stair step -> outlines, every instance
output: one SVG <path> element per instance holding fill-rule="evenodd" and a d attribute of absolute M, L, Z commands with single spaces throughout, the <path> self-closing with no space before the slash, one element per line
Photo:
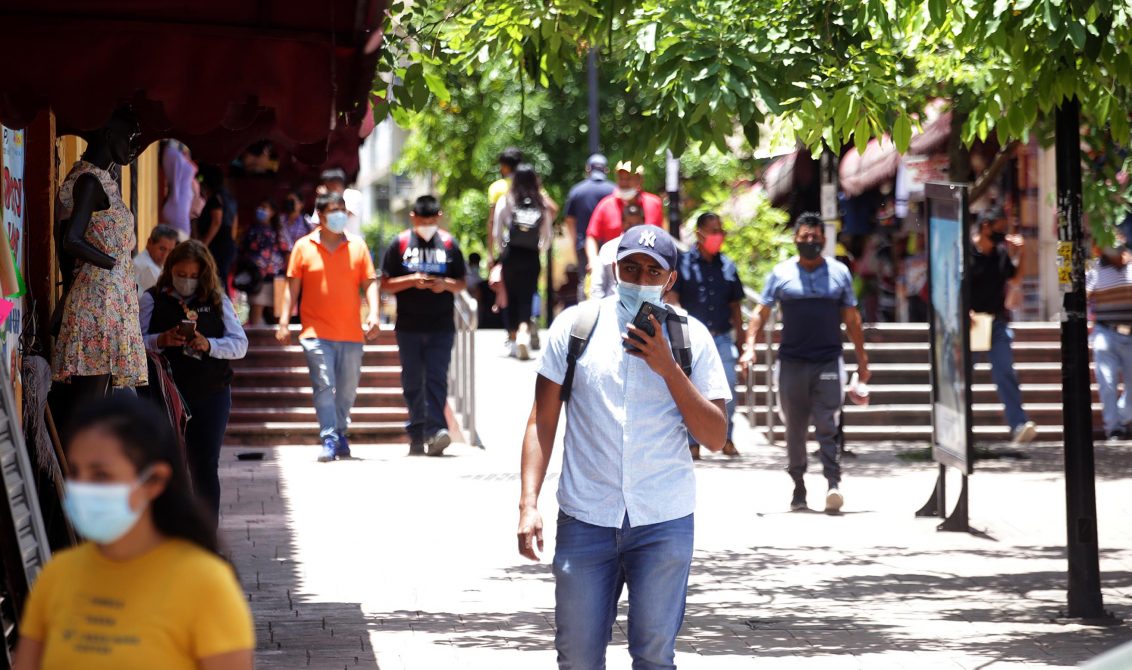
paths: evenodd
<path fill-rule="evenodd" d="M 229 422 L 244 423 L 308 423 L 317 419 L 314 406 L 262 407 L 252 407 L 240 406 L 232 410 Z M 351 413 L 352 420 L 356 422 L 405 422 L 409 416 L 405 407 L 385 407 L 359 406 L 355 405 Z"/>
<path fill-rule="evenodd" d="M 298 366 L 271 366 L 249 367 L 241 365 L 234 367 L 233 388 L 276 386 L 308 387 L 310 383 L 309 370 L 306 365 Z M 400 366 L 363 366 L 359 387 L 400 387 Z"/>
<path fill-rule="evenodd" d="M 275 387 L 233 387 L 233 402 L 236 407 L 294 407 L 311 405 L 313 390 L 310 386 L 296 386 L 286 387 L 279 386 Z M 363 387 L 358 389 L 355 407 L 404 407 L 404 402 L 401 387 Z"/>
<path fill-rule="evenodd" d="M 275 336 L 276 330 L 275 326 L 245 326 L 244 330 L 248 337 L 250 346 L 279 346 Z M 386 345 L 396 345 L 395 335 L 392 326 L 383 326 L 379 332 L 376 340 L 367 344 Z M 291 325 L 290 329 L 292 336 L 292 344 L 296 346 L 301 327 L 297 325 Z"/>
<path fill-rule="evenodd" d="M 319 431 L 317 421 L 299 423 L 279 422 L 230 422 L 225 437 L 225 443 L 233 445 L 266 445 L 287 444 L 286 440 L 297 440 L 297 444 L 308 443 L 317 443 Z M 352 422 L 350 429 L 350 439 L 358 443 L 369 442 L 403 444 L 408 442 L 403 422 Z"/>

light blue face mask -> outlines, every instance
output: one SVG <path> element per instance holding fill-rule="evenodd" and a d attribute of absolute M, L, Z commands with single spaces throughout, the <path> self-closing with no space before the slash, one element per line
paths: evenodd
<path fill-rule="evenodd" d="M 150 470 L 146 469 L 135 483 L 112 483 L 66 482 L 63 504 L 65 514 L 76 531 L 83 537 L 99 544 L 111 544 L 125 535 L 137 522 L 143 511 L 130 509 L 129 499 L 133 490 L 148 479 Z"/>
<path fill-rule="evenodd" d="M 623 281 L 619 279 L 617 287 L 620 305 L 628 311 L 629 318 L 633 318 L 639 311 L 643 303 L 648 302 L 658 306 L 663 306 L 664 285 L 654 286 L 645 286 Z"/>
<path fill-rule="evenodd" d="M 326 226 L 332 233 L 340 234 L 344 232 L 346 228 L 348 220 L 348 215 L 345 211 L 337 210 L 326 214 Z"/>

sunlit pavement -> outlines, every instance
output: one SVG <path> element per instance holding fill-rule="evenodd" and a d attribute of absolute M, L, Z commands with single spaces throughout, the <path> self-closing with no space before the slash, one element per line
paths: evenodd
<path fill-rule="evenodd" d="M 1035 445 L 1030 459 L 980 462 L 971 483 L 971 523 L 988 537 L 936 532 L 937 521 L 912 517 L 933 487 L 935 466 L 896 457 L 910 445 L 857 446 L 858 458 L 846 461 L 844 516 L 786 512 L 791 491 L 781 447 L 768 446 L 742 424 L 735 439 L 743 455 L 735 461 L 709 455 L 698 467 L 697 549 L 677 662 L 681 668 L 1066 668 L 1132 638 L 1132 627 L 1095 628 L 1053 623 L 1065 601 L 1064 497 L 1058 444 Z M 258 668 L 554 668 L 553 583 L 547 562 L 554 549 L 551 523 L 544 562 L 532 565 L 515 553 L 520 435 L 529 409 L 537 361 L 521 362 L 504 357 L 501 333 L 488 331 L 478 336 L 479 421 L 483 450 L 455 444 L 443 458 L 408 458 L 402 446 L 356 446 L 354 461 L 318 464 L 316 446 L 277 446 L 261 461 L 236 461 L 237 448 L 224 450 L 224 536 L 257 617 Z M 1132 619 L 1131 447 L 1097 447 L 1101 558 L 1106 607 Z M 609 655 L 609 668 L 629 668 L 623 604 Z M 544 519 L 554 520 L 557 458 L 541 499 Z M 810 468 L 811 507 L 822 507 L 820 466 Z"/>

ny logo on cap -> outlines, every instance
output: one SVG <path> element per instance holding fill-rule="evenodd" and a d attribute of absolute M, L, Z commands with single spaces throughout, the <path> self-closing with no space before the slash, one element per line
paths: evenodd
<path fill-rule="evenodd" d="M 656 233 L 652 231 L 643 231 L 639 239 L 638 243 L 643 246 L 647 246 L 651 248 L 655 248 L 656 240 Z"/>

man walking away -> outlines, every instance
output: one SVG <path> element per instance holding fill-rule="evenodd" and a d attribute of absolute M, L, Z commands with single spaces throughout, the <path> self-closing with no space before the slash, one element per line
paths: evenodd
<path fill-rule="evenodd" d="M 1103 249 L 1094 245 L 1094 252 L 1098 258 L 1098 265 L 1086 275 L 1086 289 L 1095 320 L 1092 336 L 1096 373 L 1102 404 L 1104 430 L 1107 441 L 1114 442 L 1129 439 L 1132 420 L 1132 409 L 1129 402 L 1129 386 L 1132 382 L 1132 266 L 1129 262 L 1129 253 L 1122 239 L 1112 247 Z M 1125 392 L 1118 397 L 1117 388 L 1122 379 Z"/>
<path fill-rule="evenodd" d="M 410 455 L 423 455 L 440 456 L 451 443 L 445 415 L 448 371 L 455 334 L 454 315 L 454 295 L 466 287 L 467 270 L 461 250 L 452 236 L 439 229 L 440 205 L 434 196 L 421 196 L 416 201 L 410 214 L 411 228 L 400 233 L 388 249 L 382 263 L 383 290 L 397 297 L 396 337 L 402 370 L 402 388 L 409 415 L 406 429 L 410 439 Z"/>
<path fill-rule="evenodd" d="M 978 234 L 973 245 L 971 260 L 971 311 L 993 315 L 991 348 L 989 354 L 992 376 L 1010 428 L 1013 444 L 1020 445 L 1029 443 L 1036 437 L 1036 427 L 1023 409 L 1020 386 L 1014 367 L 1012 347 L 1014 336 L 1010 325 L 1010 313 L 1006 305 L 1008 283 L 1017 285 L 1023 276 L 1022 267 L 1024 241 L 1020 235 L 1007 235 L 1007 222 L 1005 214 L 1001 209 L 994 207 L 978 217 Z"/>
<path fill-rule="evenodd" d="M 866 383 L 870 376 L 860 316 L 849 270 L 843 263 L 820 255 L 825 242 L 823 221 L 817 213 L 802 213 L 796 221 L 794 231 L 798 255 L 775 266 L 766 279 L 759 307 L 748 326 L 747 345 L 740 362 L 744 368 L 754 363 L 757 340 L 773 306 L 780 304 L 783 327 L 778 355 L 779 396 L 784 417 L 788 457 L 788 471 L 795 484 L 790 508 L 795 511 L 808 509 L 804 476 L 808 466 L 806 447 L 807 434 L 812 421 L 827 485 L 825 512 L 838 513 L 844 502 L 840 488 L 841 474 L 838 433 L 844 395 L 841 328 L 843 323 L 854 346 L 859 380 Z"/>
<path fill-rule="evenodd" d="M 361 238 L 346 235 L 347 219 L 344 200 L 340 194 L 330 192 L 320 196 L 315 204 L 320 226 L 296 242 L 290 257 L 276 337 L 282 345 L 290 342 L 289 322 L 294 296 L 301 295 L 302 330 L 300 339 L 309 367 L 322 447 L 318 460 L 324 462 L 349 458 L 351 454 L 347 436 L 351 412 L 360 380 L 364 340 L 376 335 L 378 327 L 378 285 L 369 250 Z M 361 293 L 365 294 L 368 313 L 363 323 L 361 316 Z"/>
<path fill-rule="evenodd" d="M 491 241 L 494 229 L 496 204 L 509 192 L 513 174 L 518 165 L 524 162 L 524 154 L 519 148 L 509 147 L 501 152 L 498 158 L 498 167 L 500 178 L 493 182 L 488 189 L 488 202 L 489 206 L 486 233 L 486 239 Z M 487 267 L 492 267 L 497 259 L 489 248 Z"/>
<path fill-rule="evenodd" d="M 733 443 L 733 414 L 735 405 L 736 369 L 738 355 L 737 344 L 745 341 L 741 305 L 744 293 L 737 266 L 720 251 L 725 238 L 721 217 L 713 212 L 705 212 L 698 217 L 696 224 L 696 246 L 680 255 L 676 282 L 670 294 L 689 314 L 702 322 L 712 335 L 727 377 L 732 397 L 727 406 L 728 432 L 722 453 L 733 458 L 739 454 Z M 693 441 L 690 446 L 693 460 L 700 460 L 700 446 Z"/>
<path fill-rule="evenodd" d="M 594 210 L 600 201 L 614 192 L 615 186 L 607 179 L 608 165 L 606 157 L 601 154 L 592 154 L 587 161 L 585 169 L 586 178 L 574 185 L 569 191 L 565 206 L 565 223 L 569 238 L 575 240 L 578 263 L 578 267 L 585 267 L 588 263 L 585 246 L 586 232 Z M 578 290 L 578 301 L 585 300 L 584 284 L 585 278 L 583 273 L 579 273 Z"/>
<path fill-rule="evenodd" d="M 629 649 L 635 670 L 674 669 L 674 642 L 683 620 L 694 535 L 695 476 L 686 446 L 688 431 L 714 452 L 722 447 L 727 433 L 723 410 L 730 392 L 708 330 L 698 321 L 668 314 L 661 305 L 663 293 L 674 284 L 677 253 L 675 243 L 664 230 L 643 225 L 625 235 L 618 251 L 618 295 L 570 308 L 552 323 L 537 380 L 534 401 L 522 448 L 522 486 L 517 544 L 521 554 L 536 561 L 541 550 L 543 523 L 536 506 L 551 454 L 563 402 L 567 402 L 563 465 L 558 490 L 557 547 L 553 562 L 556 585 L 556 645 L 559 669 L 590 670 L 603 667 L 622 586 L 629 586 Z M 646 301 L 657 311 L 646 321 L 653 334 L 629 325 Z M 681 350 L 681 365 L 674 360 L 673 343 L 685 343 Z M 579 353 L 576 335 L 587 343 Z"/>
<path fill-rule="evenodd" d="M 151 231 L 146 244 L 146 248 L 134 258 L 134 268 L 140 296 L 155 286 L 163 268 L 166 259 L 178 242 L 180 233 L 174 228 L 164 224 L 159 224 Z"/>

